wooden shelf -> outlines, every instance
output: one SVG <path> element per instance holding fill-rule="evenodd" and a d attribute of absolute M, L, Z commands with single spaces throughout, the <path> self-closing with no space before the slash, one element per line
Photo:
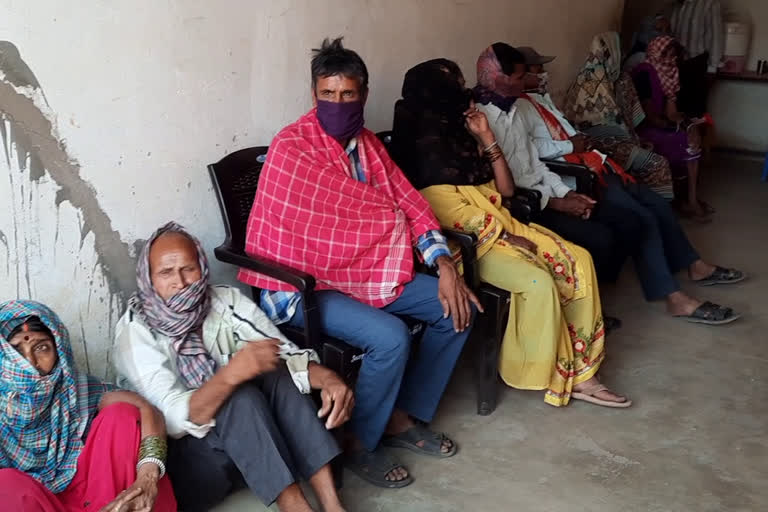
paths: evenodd
<path fill-rule="evenodd" d="M 716 80 L 733 81 L 758 82 L 764 82 L 768 83 L 768 74 L 759 75 L 754 71 L 746 71 L 737 74 L 735 73 L 726 73 L 722 72 L 714 73 L 708 73 L 709 77 Z"/>

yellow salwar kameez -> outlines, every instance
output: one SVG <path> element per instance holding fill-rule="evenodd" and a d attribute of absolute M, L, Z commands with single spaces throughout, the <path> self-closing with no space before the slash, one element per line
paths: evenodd
<path fill-rule="evenodd" d="M 596 275 L 591 257 L 585 249 L 563 240 L 551 231 L 535 224 L 527 225 L 517 222 L 501 204 L 501 198 L 494 181 L 478 186 L 435 185 L 420 190 L 444 227 L 477 235 L 478 274 L 483 281 L 510 292 L 512 296 L 509 317 L 501 349 L 499 371 L 502 378 L 508 385 L 519 389 L 546 390 L 545 401 L 554 406 L 568 405 L 573 386 L 594 377 L 605 355 L 604 348 L 605 335 Z M 500 239 L 504 231 L 527 239 L 538 245 L 536 254 Z"/>

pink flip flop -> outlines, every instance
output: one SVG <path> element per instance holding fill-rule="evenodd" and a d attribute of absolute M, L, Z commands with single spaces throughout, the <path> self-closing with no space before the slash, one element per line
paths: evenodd
<path fill-rule="evenodd" d="M 624 402 L 618 402 L 603 400 L 594 396 L 596 394 L 602 391 L 610 391 L 604 384 L 596 384 L 595 385 L 577 392 L 573 392 L 571 395 L 572 399 L 582 400 L 593 404 L 611 408 L 626 408 L 632 406 L 632 401 L 628 399 Z"/>

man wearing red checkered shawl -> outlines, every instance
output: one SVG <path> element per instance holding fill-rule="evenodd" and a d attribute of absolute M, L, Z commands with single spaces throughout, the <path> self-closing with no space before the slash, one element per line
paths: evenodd
<path fill-rule="evenodd" d="M 477 300 L 458 274 L 436 220 L 424 198 L 409 183 L 374 133 L 364 128 L 363 109 L 368 91 L 368 71 L 358 54 L 343 47 L 340 39 L 324 42 L 311 61 L 314 108 L 279 133 L 271 143 L 247 227 L 246 252 L 309 273 L 317 279 L 320 328 L 327 333 L 365 351 L 355 390 L 356 401 L 345 459 L 348 468 L 376 486 L 401 488 L 413 481 L 403 466 L 377 448 L 382 444 L 408 448 L 424 454 L 447 457 L 456 453 L 457 445 L 445 435 L 433 432 L 415 421 L 430 422 L 470 330 Z M 261 306 L 274 322 L 304 327 L 304 315 L 300 295 L 287 284 L 242 268 L 237 278 L 262 290 Z M 409 363 L 411 336 L 400 315 L 418 318 L 427 324 L 416 354 Z M 427 265 L 439 267 L 440 279 L 414 272 L 413 248 L 417 248 Z"/>

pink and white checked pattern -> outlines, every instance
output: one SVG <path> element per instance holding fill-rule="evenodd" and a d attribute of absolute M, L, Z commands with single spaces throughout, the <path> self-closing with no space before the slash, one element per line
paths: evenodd
<path fill-rule="evenodd" d="M 403 285 L 413 278 L 413 247 L 420 235 L 440 227 L 426 200 L 412 186 L 388 155 L 383 145 L 371 131 L 364 129 L 357 138 L 361 164 L 367 175 L 367 184 L 352 178 L 349 159 L 341 145 L 321 129 L 314 109 L 278 133 L 270 147 L 262 173 L 247 227 L 246 252 L 310 273 L 318 280 L 318 289 L 335 289 L 375 307 L 381 307 L 392 302 L 400 295 Z M 246 269 L 241 269 L 237 278 L 248 285 L 275 291 L 294 291 L 290 285 Z"/>

